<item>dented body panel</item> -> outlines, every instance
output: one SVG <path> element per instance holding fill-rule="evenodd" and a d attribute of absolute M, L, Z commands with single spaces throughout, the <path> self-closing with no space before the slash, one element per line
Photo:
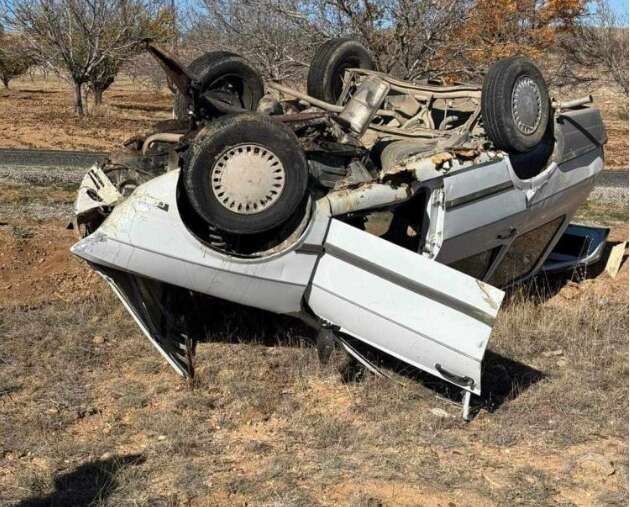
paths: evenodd
<path fill-rule="evenodd" d="M 301 311 L 301 301 L 317 259 L 315 248 L 320 248 L 325 236 L 329 215 L 324 205 L 315 209 L 313 219 L 300 239 L 288 249 L 261 260 L 238 259 L 218 252 L 200 242 L 184 224 L 178 210 L 176 195 L 179 171 L 172 171 L 139 187 L 131 197 L 116 207 L 98 230 L 71 247 L 73 253 L 95 264 L 129 272 L 201 293 L 215 296 L 235 303 L 257 307 L 277 313 L 295 313 Z"/>
<path fill-rule="evenodd" d="M 444 177 L 445 203 L 444 238 L 437 260 L 450 265 L 459 261 L 489 251 L 493 259 L 485 271 L 477 276 L 491 282 L 494 272 L 501 269 L 501 262 L 518 238 L 547 224 L 557 223 L 557 227 L 537 259 L 526 272 L 506 277 L 512 283 L 534 276 L 541 268 L 578 209 L 594 187 L 596 178 L 603 168 L 603 147 L 591 141 L 589 151 L 582 147 L 579 154 L 572 159 L 562 152 L 563 161 L 559 163 L 551 158 L 548 162 L 546 168 L 531 178 L 521 180 L 509 157 L 479 166 L 468 167 L 453 171 Z"/>

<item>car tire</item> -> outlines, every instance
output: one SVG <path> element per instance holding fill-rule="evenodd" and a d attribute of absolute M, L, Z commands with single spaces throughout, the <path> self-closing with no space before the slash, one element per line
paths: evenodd
<path fill-rule="evenodd" d="M 306 195 L 308 176 L 308 166 L 304 152 L 292 130 L 269 117 L 252 113 L 227 115 L 213 121 L 198 133 L 187 152 L 182 171 L 183 186 L 192 208 L 207 223 L 227 233 L 249 235 L 265 232 L 281 225 L 291 218 Z"/>
<path fill-rule="evenodd" d="M 231 92 L 228 96 L 230 104 L 251 111 L 255 111 L 259 101 L 264 94 L 264 83 L 259 73 L 242 57 L 234 53 L 226 51 L 212 51 L 204 54 L 192 61 L 186 69 L 198 80 L 203 91 L 225 88 L 229 86 Z M 174 101 L 174 114 L 177 119 L 184 119 L 188 117 L 189 99 L 177 91 Z"/>
<path fill-rule="evenodd" d="M 547 132 L 551 114 L 549 94 L 541 72 L 533 62 L 521 55 L 496 61 L 490 68 L 484 79 L 482 91 L 481 107 L 483 124 L 488 136 L 496 148 L 509 152 L 523 153 L 532 149 L 541 141 Z"/>
<path fill-rule="evenodd" d="M 376 63 L 372 55 L 366 47 L 353 38 L 336 38 L 328 41 L 317 49 L 311 63 L 307 79 L 307 93 L 316 98 L 331 103 L 336 103 L 342 91 L 342 79 L 347 68 L 359 68 L 371 70 L 376 69 Z"/>

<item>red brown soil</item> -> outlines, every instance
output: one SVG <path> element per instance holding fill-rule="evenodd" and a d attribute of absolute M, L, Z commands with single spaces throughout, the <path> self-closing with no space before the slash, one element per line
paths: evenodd
<path fill-rule="evenodd" d="M 56 300 L 77 301 L 93 292 L 95 283 L 98 277 L 81 262 L 70 254 L 69 248 L 76 239 L 73 231 L 65 229 L 59 224 L 50 223 L 29 227 L 25 229 L 33 234 L 33 238 L 17 239 L 11 227 L 0 227 L 0 244 L 4 246 L 0 250 L 0 301 L 26 305 L 35 305 Z"/>

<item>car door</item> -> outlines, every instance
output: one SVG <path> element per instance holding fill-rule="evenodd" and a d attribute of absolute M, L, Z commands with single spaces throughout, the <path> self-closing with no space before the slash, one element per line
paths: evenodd
<path fill-rule="evenodd" d="M 437 260 L 450 265 L 470 258 L 468 265 L 478 265 L 481 260 L 486 260 L 486 270 L 495 253 L 513 239 L 526 215 L 527 205 L 525 193 L 514 185 L 509 166 L 505 160 L 500 160 L 481 166 L 475 166 L 453 171 L 444 177 L 445 211 L 443 241 Z M 475 269 L 467 272 L 480 278 L 485 274 Z"/>
<path fill-rule="evenodd" d="M 322 319 L 338 327 L 340 332 L 349 335 L 414 366 L 475 393 L 480 394 L 481 365 L 493 324 L 504 295 L 502 291 L 442 264 L 333 218 L 324 245 L 324 250 L 315 269 L 305 300 L 313 312 Z"/>

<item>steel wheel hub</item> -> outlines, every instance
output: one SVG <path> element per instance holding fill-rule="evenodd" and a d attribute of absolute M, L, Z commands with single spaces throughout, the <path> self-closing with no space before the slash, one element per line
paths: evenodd
<path fill-rule="evenodd" d="M 260 145 L 252 144 L 241 144 L 229 148 L 222 153 L 210 171 L 210 184 L 213 194 L 223 206 L 233 212 L 246 215 L 259 213 L 271 207 L 280 197 L 284 188 L 286 180 L 285 168 L 276 155 L 268 149 Z"/>
<path fill-rule="evenodd" d="M 528 77 L 521 77 L 516 83 L 512 92 L 512 112 L 513 118 L 518 129 L 524 134 L 528 135 L 533 133 L 538 127 L 540 123 L 542 114 L 542 100 L 539 89 L 535 81 Z"/>

